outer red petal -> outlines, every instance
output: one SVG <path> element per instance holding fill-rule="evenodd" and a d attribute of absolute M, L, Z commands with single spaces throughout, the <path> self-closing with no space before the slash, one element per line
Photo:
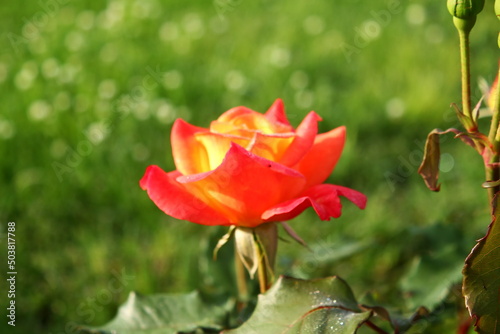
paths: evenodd
<path fill-rule="evenodd" d="M 365 209 L 367 202 L 367 197 L 363 194 L 355 190 L 346 187 L 335 185 L 337 191 L 339 195 L 345 197 L 361 209 Z"/>
<path fill-rule="evenodd" d="M 284 109 L 284 105 L 282 100 L 280 99 L 276 99 L 272 106 L 271 106 L 265 114 L 266 118 L 268 118 L 271 122 L 276 123 L 281 123 L 281 124 L 289 126 L 291 129 L 291 126 L 288 120 Z"/>
<path fill-rule="evenodd" d="M 266 222 L 281 221 L 292 219 L 301 213 L 307 208 L 312 206 L 318 215 L 322 220 L 330 220 L 330 218 L 338 218 L 341 214 L 342 205 L 338 196 L 344 196 L 350 200 L 363 210 L 366 204 L 366 198 L 363 194 L 351 189 L 339 186 L 328 184 L 322 184 L 309 188 L 301 197 L 281 203 L 267 210 L 263 213 L 262 217 Z"/>
<path fill-rule="evenodd" d="M 317 135 L 313 145 L 309 151 L 304 157 L 294 168 L 304 175 L 307 180 L 306 188 L 323 183 L 332 172 L 340 157 L 345 143 L 345 134 L 346 130 L 344 126 L 342 126 L 325 133 Z"/>
<path fill-rule="evenodd" d="M 172 129 L 171 136 L 172 154 L 177 170 L 184 175 L 200 173 L 210 170 L 208 156 L 205 147 L 196 138 L 195 133 L 205 133 L 209 130 L 192 125 L 181 119 L 177 119 L 174 124 Z"/>
<path fill-rule="evenodd" d="M 206 225 L 230 225 L 229 221 L 226 217 L 207 205 L 194 195 L 186 190 L 186 188 L 175 179 L 181 175 L 178 171 L 167 173 L 157 166 L 152 165 L 148 167 L 143 177 L 140 181 L 140 185 L 143 190 L 147 190 L 147 192 L 152 201 L 166 214 L 178 219 L 187 220 L 196 223 Z"/>
<path fill-rule="evenodd" d="M 295 133 L 295 137 L 293 141 L 288 148 L 286 152 L 279 162 L 287 166 L 292 166 L 296 164 L 306 155 L 313 145 L 318 131 L 318 121 L 321 121 L 321 117 L 314 112 L 310 112 L 304 119 L 298 127 Z"/>
<path fill-rule="evenodd" d="M 290 168 L 255 155 L 241 147 L 233 143 L 225 158 L 219 167 L 212 171 L 196 175 L 180 176 L 177 180 L 185 186 L 190 192 L 195 193 L 212 207 L 226 216 L 235 225 L 249 227 L 255 227 L 263 222 L 261 216 L 263 212 L 281 202 L 298 195 L 304 188 L 305 180 L 301 174 Z"/>

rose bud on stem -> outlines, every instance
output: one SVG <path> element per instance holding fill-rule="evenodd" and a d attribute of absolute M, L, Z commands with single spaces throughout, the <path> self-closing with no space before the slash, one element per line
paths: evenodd
<path fill-rule="evenodd" d="M 453 22 L 458 31 L 460 40 L 461 71 L 462 73 L 462 107 L 465 118 L 462 120 L 463 124 L 469 132 L 473 132 L 477 131 L 477 126 L 476 121 L 472 115 L 470 85 L 470 59 L 469 36 L 470 32 L 475 24 L 477 15 L 481 12 L 484 6 L 484 0 L 448 0 L 447 4 L 448 10 L 453 17 Z"/>

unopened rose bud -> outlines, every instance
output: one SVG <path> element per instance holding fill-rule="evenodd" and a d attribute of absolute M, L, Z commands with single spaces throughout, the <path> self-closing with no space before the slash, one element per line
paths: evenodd
<path fill-rule="evenodd" d="M 468 20 L 469 19 L 475 19 L 475 16 L 481 12 L 484 6 L 484 0 L 447 0 L 447 6 L 449 11 L 451 15 L 460 19 Z"/>

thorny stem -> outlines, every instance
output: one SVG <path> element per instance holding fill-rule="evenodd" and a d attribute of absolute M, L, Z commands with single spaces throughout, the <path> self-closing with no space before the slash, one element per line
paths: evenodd
<path fill-rule="evenodd" d="M 492 111 L 493 115 L 491 123 L 489 135 L 489 139 L 493 147 L 494 153 L 491 159 L 490 163 L 495 164 L 491 166 L 485 166 L 486 170 L 486 181 L 496 181 L 500 179 L 500 171 L 498 166 L 496 166 L 500 161 L 500 155 L 499 157 L 500 149 L 499 127 L 500 123 L 500 98 L 498 98 L 500 93 L 500 86 L 497 83 L 496 92 L 491 92 L 491 94 L 496 94 L 495 100 L 495 104 Z M 493 200 L 496 193 L 500 190 L 500 186 L 496 186 L 494 187 L 488 188 L 488 196 L 490 205 L 493 205 Z M 499 77 L 500 75 L 500 64 L 499 66 Z"/>
<path fill-rule="evenodd" d="M 474 118 L 472 114 L 471 101 L 470 72 L 470 55 L 469 36 L 470 30 L 458 29 L 459 34 L 460 46 L 461 69 L 462 89 L 462 107 L 464 115 L 474 122 L 474 129 L 467 128 L 468 132 L 472 132 L 477 131 Z M 489 163 L 494 164 L 498 163 L 500 159 L 497 153 L 500 146 L 500 142 L 496 139 L 498 130 L 500 117 L 499 112 L 499 106 L 497 102 L 494 108 L 492 122 L 490 128 L 489 139 L 494 148 L 494 152 Z M 486 181 L 497 181 L 500 177 L 500 173 L 499 168 L 494 165 L 485 165 Z M 488 188 L 489 205 L 493 205 L 492 201 L 496 193 L 500 190 L 500 186 Z"/>
<path fill-rule="evenodd" d="M 500 122 L 500 113 L 499 109 L 500 105 L 500 99 L 496 98 L 495 99 L 495 104 L 493 107 L 492 113 L 493 113 L 492 117 L 492 121 L 490 127 L 489 135 L 489 139 L 491 143 L 496 144 L 495 146 L 497 146 L 500 141 L 498 137 L 498 129 Z M 500 91 L 500 85 L 497 84 L 496 91 L 497 92 L 490 92 L 490 94 L 494 94 L 498 95 Z M 499 64 L 499 68 L 498 75 L 500 75 L 500 62 Z"/>
<path fill-rule="evenodd" d="M 487 181 L 496 181 L 500 179 L 500 172 L 498 167 L 496 166 L 485 166 L 486 180 Z M 488 199 L 491 207 L 493 204 L 493 200 L 496 193 L 500 190 L 500 186 L 496 186 L 488 188 Z M 490 162 L 493 163 L 498 163 L 499 161 L 499 156 L 498 154 L 494 154 Z"/>

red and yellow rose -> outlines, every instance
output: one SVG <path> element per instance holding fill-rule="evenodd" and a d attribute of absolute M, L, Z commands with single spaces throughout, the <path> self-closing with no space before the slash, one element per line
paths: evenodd
<path fill-rule="evenodd" d="M 291 126 L 286 116 L 282 101 L 278 99 L 264 115 L 245 107 L 236 107 L 224 113 L 206 129 L 192 125 L 178 118 L 172 127 L 171 140 L 173 156 L 177 170 L 167 173 L 157 166 L 149 166 L 140 182 L 141 186 L 160 209 L 172 217 L 206 225 L 233 225 L 241 227 L 255 227 L 268 222 L 284 221 L 294 218 L 311 205 L 322 220 L 339 217 L 341 213 L 341 204 L 339 196 L 344 196 L 361 208 L 365 208 L 366 198 L 362 193 L 341 186 L 323 183 L 332 172 L 342 152 L 345 141 L 345 127 L 340 127 L 319 135 L 317 122 L 322 119 L 314 112 L 310 112 L 296 129 Z"/>

